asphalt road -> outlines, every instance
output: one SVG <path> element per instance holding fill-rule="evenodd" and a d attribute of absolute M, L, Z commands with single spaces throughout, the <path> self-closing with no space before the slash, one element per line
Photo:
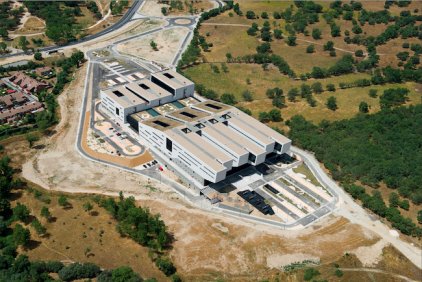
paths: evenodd
<path fill-rule="evenodd" d="M 135 0 L 135 2 L 117 23 L 95 34 L 87 36 L 81 39 L 74 41 L 68 43 L 64 45 L 57 45 L 40 48 L 38 50 L 42 52 L 46 52 L 56 50 L 58 50 L 62 48 L 71 46 L 89 41 L 93 40 L 106 34 L 114 31 L 120 28 L 130 21 L 145 0 Z M 0 56 L 0 58 L 12 57 L 16 56 L 25 55 L 25 52 L 19 52 L 11 54 L 7 54 Z"/>

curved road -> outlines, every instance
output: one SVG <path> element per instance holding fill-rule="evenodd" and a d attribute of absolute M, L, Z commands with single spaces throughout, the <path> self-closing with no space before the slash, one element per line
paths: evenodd
<path fill-rule="evenodd" d="M 61 46 L 57 45 L 40 48 L 38 50 L 42 52 L 52 51 L 82 43 L 96 39 L 104 35 L 114 31 L 120 28 L 130 21 L 145 0 L 135 0 L 135 2 L 123 16 L 118 22 L 107 28 L 95 34 L 87 36 L 79 40 L 73 41 Z M 26 55 L 26 53 L 22 51 L 23 52 L 19 52 L 11 54 L 7 54 L 0 56 L 0 58 L 14 57 L 15 56 Z"/>
<path fill-rule="evenodd" d="M 421 249 L 403 241 L 398 238 L 391 235 L 388 226 L 377 220 L 372 219 L 366 211 L 359 205 L 334 181 L 327 175 L 313 155 L 298 148 L 292 147 L 292 152 L 302 157 L 305 162 L 313 172 L 320 182 L 336 192 L 339 197 L 340 207 L 334 212 L 348 219 L 352 222 L 360 225 L 372 231 L 395 247 L 417 266 L 422 269 L 422 253 Z M 206 205 L 199 196 L 195 196 L 183 186 L 178 183 L 166 178 L 161 179 L 161 175 L 158 171 L 148 170 L 140 171 L 138 170 L 125 168 L 118 165 L 93 158 L 85 153 L 81 145 L 81 141 L 84 121 L 89 97 L 89 93 L 92 88 L 93 79 L 92 74 L 92 64 L 89 60 L 88 65 L 84 94 L 76 143 L 76 149 L 83 157 L 92 161 L 115 167 L 134 173 L 141 174 L 159 181 L 173 188 L 186 199 L 195 205 L 204 208 L 222 211 L 222 210 Z M 42 51 L 49 51 L 93 40 L 120 28 L 129 22 L 142 4 L 144 0 L 138 0 L 134 4 L 118 23 L 94 35 L 88 36 L 82 39 L 68 44 L 64 46 L 52 46 L 43 48 Z M 10 54 L 6 56 L 18 56 L 25 53 L 21 52 L 20 53 Z M 179 56 L 181 51 L 185 45 L 184 43 L 177 52 Z M 217 0 L 217 3 L 221 6 L 221 1 Z M 241 217 L 245 219 L 253 220 L 253 218 L 249 218 Z M 232 216 L 237 216 L 232 212 Z M 178 55 L 175 59 L 177 62 Z M 88 52 L 88 58 L 90 57 Z"/>

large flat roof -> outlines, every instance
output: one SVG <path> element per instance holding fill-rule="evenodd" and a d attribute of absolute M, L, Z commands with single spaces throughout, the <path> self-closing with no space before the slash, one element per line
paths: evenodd
<path fill-rule="evenodd" d="M 226 169 L 226 167 L 216 160 L 216 158 L 205 152 L 203 146 L 203 142 L 197 143 L 197 139 L 192 139 L 186 134 L 179 130 L 170 130 L 166 132 L 166 133 L 169 138 L 182 146 L 186 149 L 187 153 L 194 155 L 198 159 L 211 168 L 216 172 L 218 172 Z"/>
<path fill-rule="evenodd" d="M 232 141 L 234 143 L 255 155 L 259 155 L 266 152 L 265 149 L 259 146 L 255 143 L 244 136 L 225 125 L 221 123 L 217 123 L 212 125 L 214 128 L 227 138 L 230 138 Z"/>
<path fill-rule="evenodd" d="M 148 101 L 152 101 L 166 97 L 172 96 L 172 94 L 164 89 L 151 82 L 150 80 L 146 79 L 141 79 L 143 80 L 133 82 L 126 85 L 126 87 L 132 90 L 137 93 Z"/>
<path fill-rule="evenodd" d="M 180 122 L 163 116 L 158 116 L 153 118 L 152 118 L 142 122 L 144 124 L 158 130 L 163 131 L 167 131 L 171 132 L 168 130 L 175 128 L 175 127 L 183 125 L 184 124 Z"/>
<path fill-rule="evenodd" d="M 205 117 L 210 116 L 210 114 L 206 112 L 187 107 L 186 107 L 179 110 L 169 113 L 168 115 L 185 122 L 194 122 Z"/>
<path fill-rule="evenodd" d="M 188 86 L 193 85 L 194 83 L 185 77 L 174 71 L 170 70 L 155 73 L 151 74 L 168 85 L 174 89 L 175 89 Z"/>
<path fill-rule="evenodd" d="M 147 104 L 147 100 L 142 98 L 139 94 L 137 95 L 130 91 L 123 85 L 115 88 L 109 89 L 102 92 L 108 96 L 108 97 L 119 104 L 124 107 L 129 107 L 138 105 Z"/>
<path fill-rule="evenodd" d="M 198 145 L 203 149 L 205 153 L 217 159 L 222 164 L 230 161 L 233 159 L 229 155 L 217 147 L 207 140 L 196 133 L 192 131 L 193 132 L 186 133 L 187 137 L 188 137 L 190 142 L 193 142 Z"/>
<path fill-rule="evenodd" d="M 239 110 L 235 109 L 237 110 L 233 111 L 237 116 L 247 122 L 248 125 L 263 134 L 271 138 L 280 144 L 284 144 L 292 142 L 291 141 L 291 140 L 283 135 L 272 129 L 266 125 L 253 118 Z"/>
<path fill-rule="evenodd" d="M 241 156 L 248 153 L 242 146 L 238 144 L 233 142 L 232 137 L 224 135 L 221 131 L 217 130 L 215 127 L 211 126 L 207 126 L 202 129 L 201 129 L 204 133 L 208 134 L 213 138 L 217 140 L 222 146 L 223 147 L 227 147 L 229 151 L 230 150 L 237 155 Z M 209 125 L 209 123 L 206 124 Z"/>
<path fill-rule="evenodd" d="M 253 126 L 252 127 L 249 123 L 252 118 L 251 117 L 246 119 L 233 114 L 231 114 L 231 118 L 227 120 L 229 124 L 232 124 L 240 129 L 241 131 L 249 133 L 249 135 L 253 135 L 250 137 L 254 139 L 258 142 L 264 145 L 268 145 L 274 142 L 271 138 L 259 131 Z"/>
<path fill-rule="evenodd" d="M 201 102 L 194 105 L 192 106 L 195 108 L 199 108 L 199 109 L 207 111 L 207 112 L 216 113 L 231 109 L 231 107 L 222 103 L 210 100 L 206 100 L 208 101 Z"/>

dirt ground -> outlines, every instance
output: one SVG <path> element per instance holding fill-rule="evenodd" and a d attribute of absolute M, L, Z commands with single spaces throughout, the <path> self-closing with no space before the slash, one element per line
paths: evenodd
<path fill-rule="evenodd" d="M 110 269 L 125 265 L 130 266 L 144 278 L 156 277 L 160 282 L 167 280 L 162 272 L 157 268 L 149 257 L 147 248 L 141 246 L 129 238 L 121 237 L 116 230 L 116 223 L 108 213 L 93 202 L 90 196 L 71 196 L 68 201 L 72 204 L 70 208 L 62 208 L 57 203 L 59 194 L 55 193 L 44 192 L 40 199 L 36 199 L 32 193 L 25 191 L 21 195 L 15 194 L 17 199 L 11 203 L 15 205 L 17 201 L 28 206 L 32 215 L 38 218 L 47 229 L 47 236 L 38 236 L 32 227 L 28 226 L 31 233 L 30 247 L 22 251 L 33 260 L 58 260 L 66 262 L 92 262 L 106 269 Z M 52 217 L 50 221 L 40 216 L 42 206 L 48 207 Z M 83 204 L 89 201 L 94 207 L 90 213 L 83 210 Z M 42 201 L 46 199 L 50 199 L 50 204 Z"/>
<path fill-rule="evenodd" d="M 138 57 L 149 60 L 170 64 L 173 60 L 176 52 L 179 48 L 186 36 L 189 31 L 187 28 L 173 28 L 157 32 L 141 38 L 128 41 L 121 44 L 117 45 L 117 50 L 122 53 L 133 56 Z M 153 50 L 149 43 L 153 40 L 157 45 L 157 50 Z"/>
<path fill-rule="evenodd" d="M 181 10 L 175 9 L 169 12 L 168 16 L 190 15 L 189 8 L 188 4 L 192 4 L 193 9 L 196 10 L 196 14 L 200 13 L 201 11 L 205 11 L 210 9 L 216 6 L 215 2 L 210 0 L 195 0 L 193 1 L 183 1 L 183 9 Z M 164 7 L 169 9 L 170 5 L 166 4 L 160 3 L 156 0 L 151 0 L 149 1 L 145 1 L 145 4 L 139 9 L 138 13 L 146 16 L 161 17 L 163 16 L 161 9 Z"/>
<path fill-rule="evenodd" d="M 122 53 L 141 58 L 162 63 L 168 64 L 172 63 L 173 60 L 176 53 L 186 36 L 189 31 L 187 28 L 175 28 L 163 30 L 149 35 L 141 38 L 136 38 L 118 45 L 117 46 L 117 50 Z M 153 40 L 157 45 L 157 51 L 153 50 L 149 43 Z"/>
<path fill-rule="evenodd" d="M 139 176 L 90 162 L 81 157 L 75 150 L 75 139 L 86 67 L 82 67 L 77 73 L 75 79 L 59 98 L 61 109 L 62 119 L 54 136 L 44 141 L 40 141 L 36 146 L 45 143 L 45 147 L 37 151 L 35 155 L 19 156 L 20 152 L 27 150 L 27 142 L 22 141 L 18 147 L 14 142 L 6 146 L 6 151 L 10 153 L 14 164 L 24 161 L 22 176 L 30 181 L 47 189 L 71 192 L 93 192 L 102 194 L 115 195 L 120 191 L 135 195 L 141 205 L 149 207 L 155 213 L 160 213 L 175 238 L 174 246 L 171 255 L 182 276 L 189 280 L 202 280 L 223 275 L 238 281 L 266 276 L 271 268 L 278 268 L 295 260 L 301 260 L 305 258 L 318 259 L 323 263 L 328 263 L 341 258 L 343 254 L 364 246 L 368 247 L 380 240 L 369 232 L 343 218 L 332 216 L 303 231 L 290 231 L 276 230 L 218 214 L 212 214 L 189 206 L 170 190 L 158 184 L 148 185 L 148 181 Z M 79 250 L 77 255 L 69 252 L 75 259 L 83 256 Z M 34 252 L 34 257 L 42 255 Z M 53 252 L 47 256 L 54 258 Z M 93 252 L 99 257 L 98 250 Z M 102 253 L 102 257 L 107 257 L 106 253 Z M 76 220 L 80 223 L 86 220 Z"/>

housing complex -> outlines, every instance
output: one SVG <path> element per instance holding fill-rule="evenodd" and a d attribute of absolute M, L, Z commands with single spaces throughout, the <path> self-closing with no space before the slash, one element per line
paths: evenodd
<path fill-rule="evenodd" d="M 40 91 L 48 88 L 52 86 L 46 82 L 40 81 L 22 72 L 17 72 L 9 78 L 9 81 L 14 85 L 24 92 L 29 93 L 36 93 Z"/>
<path fill-rule="evenodd" d="M 0 123 L 12 123 L 17 120 L 18 120 L 27 113 L 31 113 L 43 110 L 43 105 L 39 102 L 30 98 L 21 92 L 11 89 L 4 90 L 4 89 L 8 87 L 4 84 L 0 84 L 0 88 L 3 88 L 4 95 L 0 95 Z"/>
<path fill-rule="evenodd" d="M 269 157 L 279 154 L 288 153 L 291 141 L 287 138 L 234 107 L 218 102 L 204 99 L 194 93 L 194 83 L 176 72 L 168 70 L 152 74 L 150 78 L 122 85 L 101 91 L 102 108 L 106 111 L 117 121 L 128 124 L 153 151 L 166 159 L 168 163 L 181 169 L 199 186 L 203 187 L 224 180 L 227 176 L 245 166 L 250 165 L 256 166 L 264 162 Z"/>

